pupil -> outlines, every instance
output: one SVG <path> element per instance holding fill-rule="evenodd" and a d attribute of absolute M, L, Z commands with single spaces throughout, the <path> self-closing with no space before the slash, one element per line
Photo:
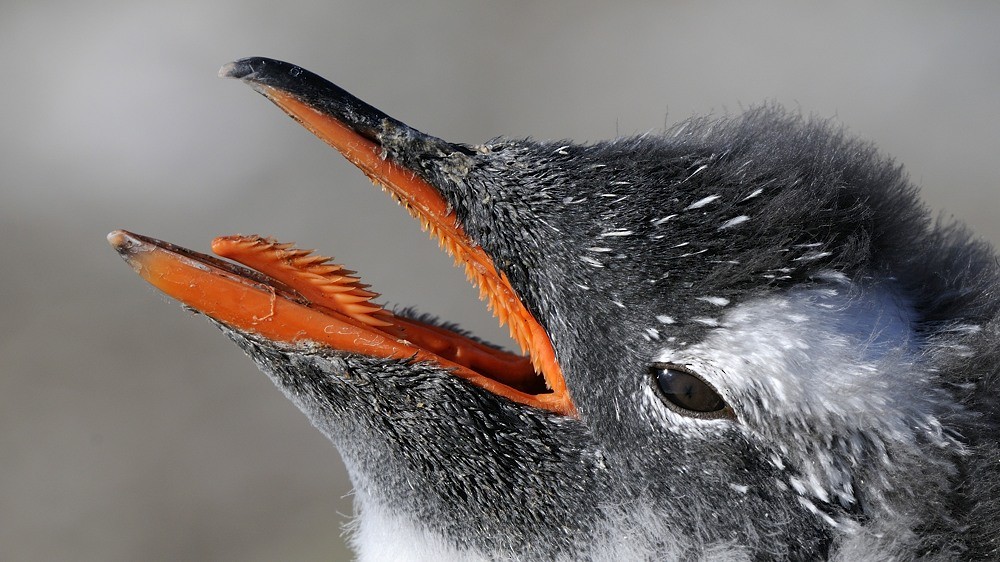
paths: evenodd
<path fill-rule="evenodd" d="M 688 385 L 686 386 L 684 394 L 687 399 L 691 400 L 694 395 L 695 390 L 693 385 Z"/>

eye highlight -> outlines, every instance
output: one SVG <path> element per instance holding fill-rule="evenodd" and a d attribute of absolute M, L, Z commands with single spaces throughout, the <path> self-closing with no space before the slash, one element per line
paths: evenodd
<path fill-rule="evenodd" d="M 711 386 L 690 370 L 679 365 L 663 364 L 652 365 L 650 370 L 654 377 L 657 388 L 665 404 L 679 414 L 702 419 L 735 418 L 732 410 L 723 399 Z"/>

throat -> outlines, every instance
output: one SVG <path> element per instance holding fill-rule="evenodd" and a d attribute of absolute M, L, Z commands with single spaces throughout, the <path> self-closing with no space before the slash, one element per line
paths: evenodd
<path fill-rule="evenodd" d="M 456 537 L 449 537 L 437 531 L 429 529 L 415 514 L 401 513 L 398 507 L 390 508 L 361 492 L 356 492 L 355 504 L 356 516 L 349 526 L 351 544 L 361 562 L 392 560 L 402 562 L 434 562 L 444 560 L 488 561 L 497 557 L 485 554 L 467 545 L 461 545 Z"/>

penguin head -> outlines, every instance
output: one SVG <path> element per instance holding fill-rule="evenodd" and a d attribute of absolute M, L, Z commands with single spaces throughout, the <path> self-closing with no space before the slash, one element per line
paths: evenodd
<path fill-rule="evenodd" d="M 589 144 L 499 138 L 474 146 L 446 142 L 404 125 L 306 70 L 259 57 L 224 67 L 223 74 L 245 81 L 338 150 L 396 197 L 463 263 L 530 359 L 520 360 L 433 319 L 323 303 L 302 280 L 307 274 L 331 279 L 328 267 L 294 252 L 256 262 L 225 244 L 230 256 L 264 275 L 144 237 L 120 232 L 111 241 L 132 264 L 158 252 L 258 287 L 277 319 L 276 303 L 323 314 L 317 330 L 296 323 L 290 332 L 269 331 L 256 311 L 220 314 L 203 301 L 164 290 L 212 318 L 340 449 L 356 487 L 360 512 L 359 542 L 370 547 L 394 539 L 383 530 L 404 520 L 419 540 L 489 557 L 665 556 L 722 555 L 780 558 L 961 551 L 968 544 L 941 530 L 963 527 L 963 482 L 980 433 L 997 421 L 975 398 L 989 377 L 969 369 L 989 353 L 982 334 L 995 329 L 996 304 L 983 296 L 997 285 L 993 251 L 958 228 L 932 224 L 901 169 L 868 145 L 827 124 L 766 106 L 737 117 L 690 120 L 664 133 Z M 363 288 L 335 283 L 355 307 L 369 304 Z M 259 252 L 289 252 L 272 241 L 239 239 Z M 333 343 L 318 332 L 350 333 L 350 343 Z"/>
<path fill-rule="evenodd" d="M 946 390 L 948 372 L 963 362 L 933 339 L 957 337 L 990 316 L 972 304 L 966 280 L 932 279 L 943 271 L 962 271 L 972 250 L 946 251 L 956 233 L 933 230 L 902 170 L 868 144 L 849 138 L 826 122 L 807 120 L 767 106 L 735 118 L 689 121 L 666 133 L 593 144 L 497 139 L 454 156 L 466 174 L 433 171 L 443 163 L 435 160 L 426 176 L 442 187 L 465 230 L 496 262 L 550 337 L 580 419 L 611 470 L 612 492 L 648 505 L 664 519 L 646 526 L 679 541 L 713 532 L 715 542 L 744 546 L 752 536 L 781 537 L 772 543 L 756 543 L 749 551 L 781 558 L 825 554 L 838 537 L 890 533 L 919 544 L 915 526 L 936 524 L 952 516 L 944 508 L 913 517 L 911 506 L 947 496 L 955 484 L 963 449 L 954 425 L 969 415 Z M 938 330 L 945 315 L 953 332 Z M 974 267 L 987 271 L 994 269 L 983 260 Z M 947 294 L 951 302 L 932 302 Z"/>

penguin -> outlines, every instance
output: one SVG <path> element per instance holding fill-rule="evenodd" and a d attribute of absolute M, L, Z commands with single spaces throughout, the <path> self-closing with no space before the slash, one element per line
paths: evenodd
<path fill-rule="evenodd" d="M 1000 412 L 997 398 L 1000 357 L 1000 267 L 993 249 L 960 224 L 933 218 L 899 164 L 834 124 L 766 105 L 733 115 L 689 119 L 663 132 L 591 144 L 498 137 L 475 146 L 445 141 L 411 128 L 307 70 L 271 58 L 245 58 L 224 66 L 219 74 L 250 86 L 346 157 L 408 210 L 463 267 L 524 354 L 499 348 L 445 322 L 407 310 L 385 310 L 357 274 L 330 259 L 263 236 L 228 236 L 213 241 L 215 257 L 121 229 L 108 235 L 113 248 L 147 281 L 219 326 L 340 451 L 354 487 L 353 545 L 361 560 L 964 560 L 1000 558 Z"/>

